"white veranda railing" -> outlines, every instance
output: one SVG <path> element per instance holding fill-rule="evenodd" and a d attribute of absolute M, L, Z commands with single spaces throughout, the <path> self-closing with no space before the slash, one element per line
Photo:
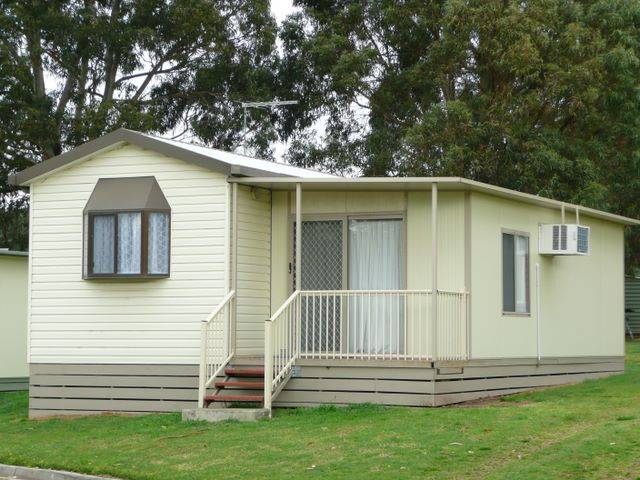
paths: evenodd
<path fill-rule="evenodd" d="M 232 338 L 235 328 L 232 324 L 234 318 L 235 298 L 235 291 L 230 291 L 201 325 L 200 367 L 199 376 L 199 407 L 203 408 L 205 395 L 207 389 L 224 369 L 234 355 Z"/>
<path fill-rule="evenodd" d="M 317 291 L 295 291 L 265 324 L 265 407 L 269 408 L 271 400 L 290 372 L 297 358 L 328 359 L 454 361 L 468 359 L 469 304 L 467 292 L 437 291 L 435 307 L 433 292 L 426 290 L 319 290 Z M 437 310 L 437 323 L 433 319 L 433 310 Z"/>
<path fill-rule="evenodd" d="M 299 334 L 300 330 L 300 291 L 296 290 L 265 324 L 265 370 L 264 393 L 264 407 L 270 410 L 272 399 L 286 380 L 300 352 Z"/>
<path fill-rule="evenodd" d="M 433 293 L 426 290 L 374 290 L 338 291 L 301 291 L 300 296 L 300 358 L 428 360 L 462 360 L 466 359 L 467 308 L 467 292 L 437 291 L 438 323 L 433 325 Z"/>
<path fill-rule="evenodd" d="M 469 348 L 469 323 L 470 319 L 469 310 L 469 296 L 468 292 L 457 292 L 438 290 L 437 295 L 437 337 L 436 350 L 434 360 L 447 361 L 468 360 L 470 355 Z"/>

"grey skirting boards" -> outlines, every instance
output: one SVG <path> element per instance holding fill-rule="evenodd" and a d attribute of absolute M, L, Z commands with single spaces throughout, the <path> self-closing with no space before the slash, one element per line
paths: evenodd
<path fill-rule="evenodd" d="M 346 361 L 302 361 L 295 366 L 293 375 L 274 403 L 275 407 L 308 406 L 326 404 L 372 403 L 413 406 L 439 406 L 493 396 L 515 393 L 535 388 L 573 383 L 624 372 L 623 357 L 583 357 L 585 358 L 551 359 L 540 365 L 530 359 L 494 360 L 473 361 L 453 366 L 432 366 L 428 363 L 405 366 L 394 363 L 385 364 L 379 362 L 372 366 Z M 105 412 L 133 413 L 176 412 L 197 406 L 198 365 L 40 364 L 30 364 L 30 414 L 31 418 L 62 415 L 81 415 Z M 235 364 L 242 365 L 241 358 Z"/>

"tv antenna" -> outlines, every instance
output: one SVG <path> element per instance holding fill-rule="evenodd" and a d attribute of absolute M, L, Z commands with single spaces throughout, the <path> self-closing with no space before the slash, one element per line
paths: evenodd
<path fill-rule="evenodd" d="M 246 147 L 247 125 L 248 109 L 252 108 L 263 109 L 269 109 L 274 107 L 281 106 L 295 105 L 299 103 L 297 100 L 283 100 L 279 101 L 250 102 L 240 102 L 243 109 L 243 129 L 244 133 L 243 138 L 243 153 L 246 154 Z"/>

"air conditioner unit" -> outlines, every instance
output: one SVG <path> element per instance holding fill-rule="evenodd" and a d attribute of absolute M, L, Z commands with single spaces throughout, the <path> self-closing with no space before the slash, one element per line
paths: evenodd
<path fill-rule="evenodd" d="M 543 255 L 588 255 L 590 252 L 590 227 L 573 224 L 541 224 L 539 227 L 539 253 Z"/>

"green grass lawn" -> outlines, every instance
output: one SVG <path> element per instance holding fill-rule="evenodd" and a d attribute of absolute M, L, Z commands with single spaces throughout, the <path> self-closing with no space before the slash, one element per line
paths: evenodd
<path fill-rule="evenodd" d="M 53 468 L 112 475 L 128 479 L 229 479 L 290 478 L 407 479 L 411 478 L 528 479 L 640 479 L 640 343 L 628 343 L 626 374 L 572 386 L 522 394 L 480 406 L 428 409 L 390 408 L 371 406 L 278 411 L 273 420 L 253 423 L 182 423 L 178 414 L 132 417 L 108 416 L 32 421 L 27 420 L 27 395 L 23 393 L 0 394 L 0 463 Z"/>

